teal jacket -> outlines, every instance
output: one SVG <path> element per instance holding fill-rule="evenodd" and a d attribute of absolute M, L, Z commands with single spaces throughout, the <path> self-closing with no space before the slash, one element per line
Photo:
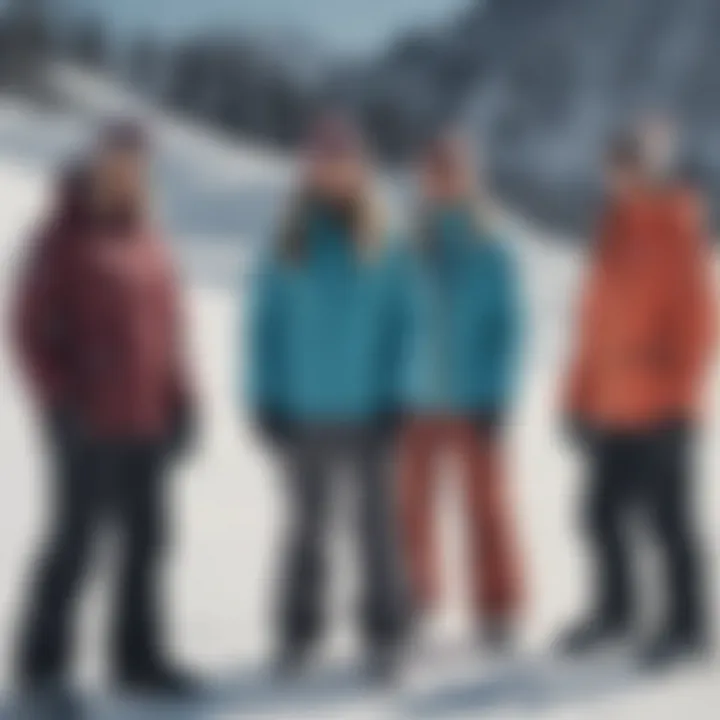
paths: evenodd
<path fill-rule="evenodd" d="M 516 268 L 508 249 L 493 234 L 479 230 L 472 213 L 464 208 L 453 208 L 434 212 L 428 219 L 422 238 L 415 238 L 400 250 L 396 259 L 399 281 L 397 285 L 402 321 L 400 363 L 397 387 L 399 401 L 407 412 L 447 413 L 504 412 L 510 402 L 518 363 L 521 312 Z"/>
<path fill-rule="evenodd" d="M 395 393 L 387 367 L 395 362 L 390 356 L 396 349 L 391 323 L 392 280 L 386 252 L 381 249 L 363 254 L 340 223 L 318 211 L 310 219 L 303 256 L 296 261 L 284 259 L 275 248 L 260 266 L 255 278 L 249 319 L 248 356 L 250 406 L 254 411 L 274 413 L 292 421 L 311 422 L 367 422 L 388 410 Z"/>

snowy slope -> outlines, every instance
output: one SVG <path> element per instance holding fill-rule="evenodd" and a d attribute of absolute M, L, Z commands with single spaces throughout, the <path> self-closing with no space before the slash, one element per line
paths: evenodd
<path fill-rule="evenodd" d="M 524 265 L 532 335 L 526 365 L 527 380 L 515 421 L 511 456 L 518 517 L 527 561 L 529 603 L 525 633 L 528 658 L 487 667 L 470 653 L 459 563 L 449 562 L 447 612 L 435 628 L 443 648 L 437 658 L 417 660 L 405 691 L 392 698 L 365 692 L 351 663 L 337 660 L 299 687 L 279 692 L 264 680 L 262 661 L 270 647 L 270 593 L 275 572 L 274 551 L 282 524 L 282 489 L 234 403 L 243 291 L 240 270 L 251 247 L 265 236 L 292 169 L 280 159 L 203 136 L 194 129 L 154 114 L 152 118 L 160 145 L 159 176 L 166 222 L 188 277 L 194 351 L 204 398 L 205 431 L 201 448 L 176 479 L 176 545 L 171 572 L 171 622 L 178 652 L 219 681 L 218 698 L 204 706 L 177 714 L 96 698 L 92 718 L 124 718 L 308 717 L 485 716 L 591 719 L 595 718 L 714 719 L 720 701 L 719 668 L 681 675 L 654 686 L 617 666 L 565 667 L 543 653 L 553 633 L 579 607 L 585 565 L 575 521 L 576 502 L 582 483 L 574 460 L 560 444 L 553 420 L 553 400 L 580 260 L 518 223 L 509 223 L 507 233 Z M 6 310 L 18 253 L 26 227 L 41 204 L 50 164 L 75 144 L 83 131 L 83 120 L 44 117 L 0 104 L 0 197 L 4 198 L 0 231 L 0 306 L 3 310 L 0 358 L 0 463 L 0 688 L 11 688 L 10 658 L 24 575 L 38 538 L 44 498 L 44 461 L 36 430 L 6 344 Z M 334 624 L 328 655 L 342 659 L 353 646 L 351 619 L 352 564 L 345 524 L 339 521 Z M 83 681 L 95 689 L 104 672 L 102 583 L 98 583 L 84 605 L 83 639 L 79 653 Z M 716 566 L 720 544 L 719 451 L 711 441 L 720 420 L 720 408 L 713 394 L 713 432 L 705 443 L 701 509 Z M 456 550 L 461 529 L 446 512 L 442 529 L 448 550 Z M 455 510 L 456 499 L 449 493 L 443 504 Z"/>

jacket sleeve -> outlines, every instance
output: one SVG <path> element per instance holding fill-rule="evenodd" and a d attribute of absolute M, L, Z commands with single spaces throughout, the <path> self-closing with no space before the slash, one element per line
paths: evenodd
<path fill-rule="evenodd" d="M 498 257 L 498 312 L 497 316 L 498 350 L 497 378 L 498 386 L 498 397 L 502 403 L 510 402 L 514 391 L 520 367 L 524 321 L 523 303 L 519 269 L 514 257 L 506 247 L 500 245 Z"/>
<path fill-rule="evenodd" d="M 601 216 L 588 266 L 585 270 L 580 290 L 580 295 L 574 322 L 574 336 L 572 340 L 570 360 L 564 376 L 561 391 L 561 408 L 564 415 L 571 417 L 582 415 L 588 393 L 591 391 L 592 375 L 592 350 L 590 346 L 588 330 L 590 310 L 594 289 L 602 258 L 615 239 L 616 227 L 615 213 L 608 207 Z"/>
<path fill-rule="evenodd" d="M 183 289 L 182 280 L 168 248 L 165 247 L 167 275 L 167 294 L 169 306 L 169 318 L 172 342 L 171 400 L 175 408 L 179 410 L 185 410 L 195 406 L 197 402 L 197 390 L 195 384 L 195 375 L 193 371 L 189 353 L 187 309 Z"/>
<path fill-rule="evenodd" d="M 53 251 L 53 238 L 48 235 L 41 237 L 34 243 L 21 271 L 13 302 L 11 324 L 13 346 L 22 370 L 28 381 L 32 392 L 42 407 L 53 408 L 66 402 L 69 388 L 68 363 L 67 283 L 60 256 Z"/>
<path fill-rule="evenodd" d="M 286 414 L 289 409 L 286 389 L 285 350 L 284 336 L 285 314 L 280 269 L 273 258 L 266 258 L 259 265 L 252 279 L 252 285 L 250 289 L 249 310 L 246 320 L 247 330 L 245 335 L 246 359 L 247 400 L 252 412 L 259 413 Z"/>
<path fill-rule="evenodd" d="M 676 278 L 676 296 L 673 305 L 674 321 L 672 325 L 675 337 L 674 344 L 677 367 L 676 397 L 674 401 L 683 410 L 692 408 L 698 403 L 717 338 L 717 297 L 714 289 L 713 260 L 710 250 L 704 208 L 697 197 L 687 197 L 678 212 L 678 229 L 672 271 Z"/>
<path fill-rule="evenodd" d="M 384 281 L 386 296 L 381 356 L 379 364 L 380 408 L 384 413 L 397 414 L 402 413 L 402 382 L 404 370 L 405 345 L 407 333 L 407 303 L 406 256 L 398 245 L 390 249 L 386 262 Z"/>
<path fill-rule="evenodd" d="M 562 411 L 566 416 L 575 417 L 582 414 L 592 378 L 591 371 L 591 357 L 585 329 L 588 312 L 591 278 L 584 279 L 579 305 L 576 315 L 573 343 L 570 360 L 563 380 L 561 401 Z"/>

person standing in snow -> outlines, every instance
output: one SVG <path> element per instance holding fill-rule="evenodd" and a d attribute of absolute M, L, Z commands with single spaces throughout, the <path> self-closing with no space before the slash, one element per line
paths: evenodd
<path fill-rule="evenodd" d="M 144 130 L 124 121 L 105 128 L 93 157 L 65 176 L 57 208 L 36 241 L 20 284 L 15 313 L 15 346 L 47 432 L 53 475 L 52 530 L 28 601 L 18 661 L 19 681 L 28 692 L 64 687 L 71 657 L 74 614 L 98 534 L 110 524 L 119 532 L 121 553 L 111 653 L 116 682 L 132 690 L 185 693 L 193 687 L 189 679 L 169 664 L 165 656 L 159 577 L 164 550 L 168 463 L 190 442 L 194 407 L 183 350 L 184 329 L 177 284 L 167 249 L 150 227 L 147 213 L 149 155 Z"/>
<path fill-rule="evenodd" d="M 398 277 L 402 357 L 398 386 L 404 421 L 401 439 L 401 522 L 416 617 L 427 615 L 438 604 L 440 567 L 434 530 L 440 457 L 449 452 L 459 463 L 469 544 L 469 577 L 480 643 L 495 650 L 505 649 L 511 642 L 520 604 L 520 581 L 503 455 L 513 388 L 516 381 L 521 330 L 518 274 L 514 259 L 493 228 L 487 213 L 478 205 L 478 181 L 471 144 L 457 132 L 446 131 L 433 140 L 420 162 L 421 213 L 409 243 L 400 252 Z"/>
<path fill-rule="evenodd" d="M 279 612 L 280 672 L 294 672 L 303 665 L 322 631 L 328 525 L 340 469 L 349 470 L 355 495 L 363 582 L 360 620 L 369 655 L 369 671 L 382 677 L 394 671 L 401 631 L 401 590 L 395 546 L 391 463 L 394 409 L 390 382 L 395 346 L 390 319 L 390 279 L 386 257 L 386 233 L 372 193 L 370 174 L 361 136 L 353 124 L 342 116 L 329 115 L 318 120 L 308 138 L 299 188 L 283 228 L 257 273 L 249 325 L 249 402 L 259 432 L 281 455 L 288 468 L 287 486 L 291 527 L 287 545 Z"/>
<path fill-rule="evenodd" d="M 667 569 L 666 595 L 668 602 L 666 622 L 641 651 L 643 661 L 654 667 L 703 650 L 707 640 L 704 612 L 700 557 L 691 507 L 692 487 L 691 453 L 701 417 L 701 401 L 715 340 L 716 305 L 704 214 L 699 196 L 672 177 L 672 139 L 668 126 L 654 121 L 636 133 L 619 135 L 611 147 L 608 165 L 609 195 L 583 291 L 576 348 L 564 392 L 566 423 L 575 439 L 580 439 L 589 461 L 588 527 L 593 546 L 596 575 L 595 606 L 588 618 L 570 631 L 564 641 L 568 652 L 584 652 L 613 641 L 628 640 L 636 627 L 637 614 L 631 587 L 630 550 L 625 522 L 631 512 L 639 510 L 649 518 Z"/>

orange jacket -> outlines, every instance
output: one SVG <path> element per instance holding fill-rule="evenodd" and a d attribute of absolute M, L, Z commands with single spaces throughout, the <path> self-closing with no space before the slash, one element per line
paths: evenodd
<path fill-rule="evenodd" d="M 598 241 L 583 294 L 578 341 L 566 388 L 565 410 L 573 416 L 599 426 L 638 429 L 667 419 L 694 417 L 698 412 L 699 401 L 715 339 L 715 304 L 712 255 L 709 250 L 701 204 L 691 192 L 675 189 L 641 191 L 609 208 L 602 219 Z"/>

